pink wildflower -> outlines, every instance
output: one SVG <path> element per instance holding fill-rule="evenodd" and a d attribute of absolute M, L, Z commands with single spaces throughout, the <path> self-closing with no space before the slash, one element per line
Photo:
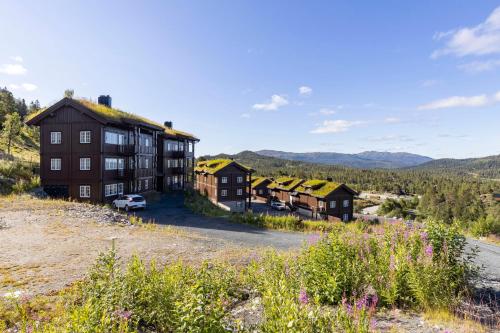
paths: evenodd
<path fill-rule="evenodd" d="M 308 240 L 308 244 L 310 245 L 314 245 L 320 240 L 321 236 L 318 234 L 311 234 L 313 235 L 309 236 Z"/>
<path fill-rule="evenodd" d="M 299 298 L 298 298 L 300 303 L 303 304 L 308 304 L 309 302 L 309 298 L 306 291 L 303 289 L 301 289 L 299 293 Z"/>
<path fill-rule="evenodd" d="M 432 257 L 433 253 L 433 249 L 432 245 L 429 244 L 429 245 L 425 247 L 425 254 L 430 257 Z"/>
<path fill-rule="evenodd" d="M 424 231 L 425 232 L 421 232 L 420 235 L 420 237 L 423 242 L 426 242 L 428 239 L 428 233 Z"/>

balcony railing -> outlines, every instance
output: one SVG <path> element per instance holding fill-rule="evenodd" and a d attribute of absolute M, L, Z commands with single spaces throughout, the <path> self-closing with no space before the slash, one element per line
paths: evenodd
<path fill-rule="evenodd" d="M 172 167 L 174 168 L 169 168 L 169 170 L 170 170 L 172 174 L 184 174 L 184 168 L 182 167 Z"/>
<path fill-rule="evenodd" d="M 144 154 L 152 154 L 153 152 L 153 147 L 149 146 L 139 146 L 139 153 Z"/>
<path fill-rule="evenodd" d="M 105 178 L 110 178 L 127 179 L 131 178 L 133 175 L 133 170 L 121 169 L 117 170 L 105 170 L 104 173 Z"/>
<path fill-rule="evenodd" d="M 183 151 L 168 151 L 167 154 L 168 157 L 177 158 L 181 158 L 185 157 L 185 152 Z"/>
<path fill-rule="evenodd" d="M 134 152 L 134 146 L 132 145 L 120 145 L 104 144 L 104 148 L 103 149 L 104 153 L 119 154 L 133 154 Z"/>

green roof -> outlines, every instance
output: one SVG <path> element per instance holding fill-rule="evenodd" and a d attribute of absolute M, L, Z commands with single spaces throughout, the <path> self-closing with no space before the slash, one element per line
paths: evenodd
<path fill-rule="evenodd" d="M 195 166 L 195 171 L 197 172 L 201 172 L 210 174 L 214 174 L 219 171 L 231 164 L 235 164 L 247 171 L 251 171 L 251 169 L 233 160 L 229 159 L 215 159 L 211 160 L 203 161 L 198 162 L 196 168 Z"/>
<path fill-rule="evenodd" d="M 343 184 L 341 184 L 324 180 L 313 179 L 305 182 L 299 186 L 296 190 L 297 192 L 302 193 L 310 194 L 312 196 L 321 198 L 326 196 L 335 190 Z"/>
<path fill-rule="evenodd" d="M 300 185 L 303 181 L 303 179 L 296 178 L 292 177 L 280 177 L 276 179 L 272 182 L 272 183 L 268 185 L 268 188 L 272 189 L 276 188 L 277 189 L 289 191 L 293 190 L 296 186 Z"/>
<path fill-rule="evenodd" d="M 269 180 L 269 178 L 263 177 L 253 177 L 251 183 L 252 187 L 256 187 L 261 184 L 267 180 Z"/>
<path fill-rule="evenodd" d="M 147 126 L 152 126 L 164 130 L 165 134 L 170 136 L 188 138 L 198 140 L 198 139 L 189 133 L 165 127 L 161 124 L 138 115 L 120 110 L 115 108 L 111 108 L 101 104 L 95 103 L 92 101 L 80 98 L 70 100 L 79 104 L 90 110 L 98 116 L 108 121 L 116 123 L 141 123 Z M 27 122 L 49 109 L 44 109 L 29 115 L 26 119 Z"/>

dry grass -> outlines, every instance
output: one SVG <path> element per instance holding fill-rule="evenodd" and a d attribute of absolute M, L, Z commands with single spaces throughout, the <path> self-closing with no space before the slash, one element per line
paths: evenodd
<path fill-rule="evenodd" d="M 439 310 L 429 310 L 424 313 L 424 319 L 428 322 L 435 325 L 443 326 L 443 325 L 447 327 L 453 331 L 468 332 L 473 332 L 478 333 L 487 332 L 487 330 L 484 326 L 477 322 L 466 318 L 460 318 L 446 310 Z"/>

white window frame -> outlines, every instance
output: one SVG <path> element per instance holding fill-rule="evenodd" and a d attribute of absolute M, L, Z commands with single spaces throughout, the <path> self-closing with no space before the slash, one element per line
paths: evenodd
<path fill-rule="evenodd" d="M 237 190 L 237 194 L 238 196 L 242 196 L 243 194 L 243 189 L 239 188 Z"/>
<path fill-rule="evenodd" d="M 241 176 L 237 176 L 237 183 L 243 183 L 243 177 Z"/>
<path fill-rule="evenodd" d="M 346 199 L 344 200 L 343 201 L 343 207 L 345 208 L 349 207 L 349 201 L 350 200 Z"/>
<path fill-rule="evenodd" d="M 90 144 L 91 142 L 91 131 L 87 130 L 83 130 L 85 131 L 80 131 L 80 143 L 83 144 Z"/>
<path fill-rule="evenodd" d="M 227 184 L 228 182 L 228 177 L 221 177 L 221 183 L 223 184 Z"/>
<path fill-rule="evenodd" d="M 221 197 L 227 197 L 227 189 L 222 189 L 221 192 Z"/>
<path fill-rule="evenodd" d="M 319 200 L 318 202 L 318 206 L 319 208 L 323 208 L 323 201 Z"/>
<path fill-rule="evenodd" d="M 91 158 L 87 157 L 82 157 L 84 158 L 80 158 L 80 170 L 83 171 L 87 171 L 91 170 Z"/>
<path fill-rule="evenodd" d="M 348 221 L 349 219 L 349 214 L 348 213 L 344 213 L 343 216 L 343 221 Z"/>
<path fill-rule="evenodd" d="M 90 185 L 80 185 L 79 188 L 80 198 L 90 198 Z"/>
<path fill-rule="evenodd" d="M 124 194 L 124 184 L 122 183 L 118 183 L 117 186 L 117 194 L 122 195 Z"/>
<path fill-rule="evenodd" d="M 144 186 L 145 190 L 148 190 L 149 188 L 149 179 L 145 179 L 144 182 Z"/>
<path fill-rule="evenodd" d="M 148 169 L 149 167 L 149 159 L 148 158 L 144 158 L 145 163 L 145 167 L 144 168 Z"/>
<path fill-rule="evenodd" d="M 51 158 L 50 161 L 50 170 L 53 171 L 60 171 L 62 168 L 62 162 L 61 158 Z"/>
<path fill-rule="evenodd" d="M 125 135 L 123 134 L 111 131 L 105 131 L 105 144 L 120 145 L 124 145 L 125 141 Z"/>
<path fill-rule="evenodd" d="M 329 205 L 331 209 L 335 209 L 336 207 L 336 202 L 335 200 L 331 200 Z"/>
<path fill-rule="evenodd" d="M 118 184 L 106 184 L 105 187 L 105 195 L 106 197 L 111 196 L 117 195 L 118 193 Z"/>
<path fill-rule="evenodd" d="M 263 190 L 261 189 L 259 189 L 258 192 L 261 196 L 263 194 Z"/>
<path fill-rule="evenodd" d="M 53 144 L 61 144 L 62 142 L 62 132 L 60 131 L 51 131 L 50 134 L 50 143 Z"/>

